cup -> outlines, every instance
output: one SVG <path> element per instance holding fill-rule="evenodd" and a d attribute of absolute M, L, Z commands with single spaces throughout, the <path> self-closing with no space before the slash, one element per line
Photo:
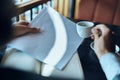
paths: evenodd
<path fill-rule="evenodd" d="M 81 21 L 76 24 L 77 26 L 77 31 L 80 37 L 85 38 L 91 37 L 89 36 L 92 34 L 91 29 L 93 28 L 94 24 L 93 22 L 87 21 Z"/>

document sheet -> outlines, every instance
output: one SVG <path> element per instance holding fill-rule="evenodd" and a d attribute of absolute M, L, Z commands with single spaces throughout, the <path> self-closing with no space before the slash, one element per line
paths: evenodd
<path fill-rule="evenodd" d="M 46 6 L 40 13 L 39 15 L 34 18 L 30 25 L 33 27 L 39 27 L 41 30 L 41 32 L 32 34 L 32 33 L 18 38 L 10 42 L 8 45 L 19 50 L 24 52 L 28 54 L 32 57 L 40 61 L 49 65 L 53 66 L 58 69 L 61 70 L 64 68 L 75 52 L 79 46 L 83 39 L 79 37 L 79 36 L 76 29 L 76 24 L 58 13 L 58 12 L 53 9 L 53 8 Z"/>

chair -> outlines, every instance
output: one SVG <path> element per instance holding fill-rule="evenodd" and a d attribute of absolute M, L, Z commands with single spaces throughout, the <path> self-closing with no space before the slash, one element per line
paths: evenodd
<path fill-rule="evenodd" d="M 116 25 L 120 26 L 120 15 L 119 17 L 120 11 L 120 0 L 78 0 L 78 2 L 76 2 L 75 19 L 84 20 L 88 20 L 90 21 L 103 23 Z"/>

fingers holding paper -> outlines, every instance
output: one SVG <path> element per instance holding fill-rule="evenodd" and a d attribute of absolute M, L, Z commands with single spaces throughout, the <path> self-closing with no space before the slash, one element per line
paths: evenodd
<path fill-rule="evenodd" d="M 13 25 L 13 38 L 14 38 L 25 35 L 29 33 L 36 33 L 40 32 L 40 28 L 31 27 L 29 24 L 29 22 L 21 21 L 22 22 L 18 22 Z"/>

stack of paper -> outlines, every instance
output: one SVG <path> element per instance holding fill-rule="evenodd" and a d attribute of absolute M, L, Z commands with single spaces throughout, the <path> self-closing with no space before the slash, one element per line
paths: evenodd
<path fill-rule="evenodd" d="M 47 64 L 51 66 L 55 66 L 58 69 L 62 70 L 66 65 L 73 55 L 82 41 L 84 40 L 79 37 L 79 36 L 76 29 L 76 24 L 68 19 L 64 17 L 57 12 L 53 9 L 49 7 L 46 6 L 46 8 L 42 10 L 40 14 L 31 22 L 31 25 L 35 27 L 39 27 L 41 30 L 41 32 L 40 33 L 25 35 L 27 36 L 23 36 L 12 41 L 9 45 L 28 54 L 34 58 Z"/>

